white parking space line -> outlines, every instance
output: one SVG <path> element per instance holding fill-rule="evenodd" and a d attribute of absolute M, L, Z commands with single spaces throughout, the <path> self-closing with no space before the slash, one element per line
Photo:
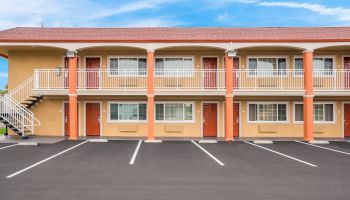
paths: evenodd
<path fill-rule="evenodd" d="M 312 146 L 327 150 L 340 153 L 347 155 L 350 155 L 350 153 L 342 151 L 341 151 L 334 149 L 321 146 L 308 143 L 299 141 L 295 141 L 295 142 L 303 144 Z"/>
<path fill-rule="evenodd" d="M 311 163 L 304 161 L 288 155 L 282 153 L 268 148 L 255 144 L 250 142 L 244 141 L 246 143 L 257 147 L 271 152 L 287 158 L 291 159 L 304 164 L 308 165 L 309 166 L 316 167 L 318 166 Z"/>
<path fill-rule="evenodd" d="M 190 141 L 194 144 L 209 156 L 219 164 L 219 165 L 224 166 L 224 163 L 222 162 L 214 156 L 201 146 L 194 141 L 192 140 Z"/>
<path fill-rule="evenodd" d="M 129 163 L 131 165 L 133 165 L 135 162 L 136 157 L 140 148 L 142 141 L 143 140 L 139 140 L 139 141 L 134 152 L 132 157 Z"/>
<path fill-rule="evenodd" d="M 10 145 L 3 147 L 1 147 L 0 150 L 12 147 L 17 146 L 19 145 L 17 144 L 12 144 L 14 145 Z"/>
<path fill-rule="evenodd" d="M 58 153 L 47 158 L 36 163 L 25 168 L 10 175 L 6 176 L 7 179 L 11 178 L 24 172 L 30 170 L 30 169 L 35 167 L 41 164 L 54 158 L 63 154 L 80 146 L 88 142 L 88 140 L 85 141 L 80 143 L 65 150 Z"/>

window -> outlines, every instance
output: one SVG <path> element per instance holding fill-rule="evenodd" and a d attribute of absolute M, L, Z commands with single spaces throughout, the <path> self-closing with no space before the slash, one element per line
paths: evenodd
<path fill-rule="evenodd" d="M 295 58 L 294 61 L 294 71 L 295 69 L 294 74 L 296 76 L 303 76 L 303 58 Z"/>
<path fill-rule="evenodd" d="M 156 120 L 159 121 L 193 121 L 193 103 L 156 103 Z"/>
<path fill-rule="evenodd" d="M 314 122 L 334 122 L 334 104 L 332 103 L 314 103 L 313 107 L 314 109 Z M 303 122 L 303 104 L 299 103 L 295 104 L 294 105 L 294 121 L 297 122 Z"/>
<path fill-rule="evenodd" d="M 125 76 L 146 75 L 147 73 L 147 59 L 145 58 L 128 58 L 124 57 L 120 58 L 116 57 L 113 57 L 109 58 L 109 63 L 110 75 L 121 75 Z"/>
<path fill-rule="evenodd" d="M 287 63 L 287 62 L 286 58 L 268 58 L 260 57 L 258 58 L 249 58 L 248 63 L 249 61 L 249 74 L 252 75 L 286 75 Z"/>
<path fill-rule="evenodd" d="M 193 74 L 193 70 L 194 66 L 192 58 L 156 58 L 155 63 L 155 75 L 159 75 L 176 76 L 190 76 Z"/>
<path fill-rule="evenodd" d="M 317 58 L 313 58 L 313 65 L 314 75 L 319 76 L 332 75 L 335 73 L 333 72 L 334 66 L 334 61 L 332 57 L 315 57 Z M 295 67 L 294 65 L 295 70 L 299 70 L 300 74 L 303 69 L 303 58 L 296 58 L 294 59 Z M 296 73 L 298 73 L 297 71 Z"/>
<path fill-rule="evenodd" d="M 277 104 L 271 103 L 259 103 L 257 104 L 249 104 L 249 121 L 252 122 L 286 122 L 287 120 L 287 104 L 285 103 L 275 103 Z"/>
<path fill-rule="evenodd" d="M 147 107 L 146 103 L 110 103 L 110 110 L 109 119 L 112 121 L 133 121 L 146 120 L 147 118 Z"/>

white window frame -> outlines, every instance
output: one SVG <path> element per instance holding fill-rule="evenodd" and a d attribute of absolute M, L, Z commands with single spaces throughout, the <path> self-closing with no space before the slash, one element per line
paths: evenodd
<path fill-rule="evenodd" d="M 333 59 L 332 73 L 330 74 L 318 74 L 318 75 L 313 72 L 313 76 L 316 77 L 325 77 L 336 76 L 335 69 L 336 71 L 336 56 L 332 55 L 315 55 L 317 56 L 313 56 L 313 58 L 323 58 L 323 60 L 327 58 L 329 58 Z M 295 59 L 298 58 L 302 58 L 303 60 L 303 56 L 293 56 L 293 67 L 295 70 Z M 295 75 L 296 77 L 301 75 Z M 304 71 L 304 67 L 303 65 L 303 69 Z M 313 71 L 315 69 L 314 67 Z"/>
<path fill-rule="evenodd" d="M 298 74 L 296 70 L 297 70 L 296 68 L 296 64 L 295 60 L 297 59 L 301 59 L 299 58 L 303 59 L 303 56 L 293 56 L 293 59 L 292 64 L 294 72 L 293 75 L 295 77 L 303 77 L 304 75 L 304 66 L 302 66 L 302 75 Z"/>
<path fill-rule="evenodd" d="M 277 74 L 265 75 L 261 75 L 257 74 L 255 75 L 250 73 L 251 69 L 249 67 L 249 59 L 257 59 L 257 63 L 258 63 L 258 59 L 265 58 L 272 58 L 276 59 L 277 62 L 276 63 L 278 68 L 278 59 L 282 58 L 285 59 L 286 59 L 286 66 L 285 70 L 286 70 L 290 69 L 289 58 L 288 56 L 272 55 L 260 55 L 256 56 L 247 56 L 246 61 L 246 68 L 248 71 L 248 77 L 256 77 L 273 76 L 284 77 L 288 76 L 286 71 L 285 74 L 275 75 Z M 258 68 L 257 71 L 259 71 Z M 280 71 L 283 72 L 283 70 Z"/>
<path fill-rule="evenodd" d="M 148 118 L 147 113 L 148 107 L 147 102 L 143 101 L 108 101 L 107 116 L 108 114 L 107 120 L 108 118 L 108 123 L 146 123 L 148 122 Z M 146 120 L 139 120 L 139 115 L 137 120 L 115 120 L 111 119 L 111 104 L 135 104 L 137 105 L 142 104 L 146 104 Z M 138 111 L 138 116 L 139 114 L 139 109 Z M 119 113 L 119 109 L 118 107 L 118 111 Z"/>
<path fill-rule="evenodd" d="M 336 102 L 334 101 L 315 101 L 314 104 L 333 104 L 333 121 L 317 121 L 313 120 L 313 123 L 316 124 L 336 124 L 337 120 L 336 117 L 337 109 Z M 294 101 L 293 104 L 293 123 L 296 124 L 302 124 L 305 122 L 303 121 L 295 121 L 295 104 L 303 104 L 303 102 L 301 101 Z M 324 117 L 325 120 L 325 115 Z M 325 114 L 325 112 L 323 113 Z M 314 113 L 313 114 L 314 116 Z"/>
<path fill-rule="evenodd" d="M 196 103 L 193 101 L 181 101 L 183 102 L 175 101 L 166 101 L 162 102 L 155 102 L 154 111 L 155 115 L 154 116 L 155 122 L 160 123 L 195 123 L 196 121 Z M 191 104 L 192 106 L 192 120 L 177 120 L 175 121 L 165 120 L 165 105 L 164 108 L 164 120 L 157 120 L 156 117 L 156 104 L 180 104 L 178 103 L 187 104 Z M 183 115 L 185 115 L 185 112 L 183 112 Z"/>
<path fill-rule="evenodd" d="M 253 101 L 251 102 L 247 102 L 247 109 L 246 107 L 247 115 L 247 123 L 258 124 L 289 124 L 289 102 L 287 101 L 275 101 L 271 102 L 259 101 Z M 286 121 L 250 121 L 250 117 L 249 106 L 250 105 L 252 104 L 285 104 L 286 106 Z M 278 118 L 278 109 L 277 111 L 277 120 Z"/>
<path fill-rule="evenodd" d="M 176 75 L 165 75 L 157 74 L 156 67 L 154 66 L 155 68 L 155 77 L 192 77 L 194 76 L 195 68 L 195 56 L 181 56 L 177 55 L 175 56 L 171 56 L 167 55 L 169 56 L 156 56 L 154 59 L 154 64 L 155 66 L 156 64 L 156 59 L 163 59 L 163 60 L 167 58 L 182 58 L 183 60 L 186 59 L 192 59 L 192 67 L 188 74 Z M 166 71 L 165 69 L 164 71 Z"/>
<path fill-rule="evenodd" d="M 131 56 L 125 55 L 121 56 L 115 55 L 110 55 L 108 56 L 107 57 L 107 68 L 108 74 L 107 72 L 108 77 L 124 77 L 128 76 L 133 77 L 147 77 L 148 71 L 147 61 L 147 57 L 145 56 L 129 55 Z M 139 59 L 146 59 L 146 68 L 144 76 L 143 74 L 138 75 L 140 74 L 137 73 L 136 75 L 132 75 L 116 74 L 111 74 L 111 70 L 110 66 L 111 62 L 109 61 L 113 58 L 117 58 L 118 60 L 118 65 L 119 63 L 119 59 L 122 58 L 136 58 L 138 62 Z M 137 72 L 139 72 L 138 69 Z"/>

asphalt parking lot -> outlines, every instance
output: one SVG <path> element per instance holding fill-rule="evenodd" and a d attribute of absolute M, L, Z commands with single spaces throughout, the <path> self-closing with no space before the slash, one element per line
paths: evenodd
<path fill-rule="evenodd" d="M 274 142 L 274 144 L 254 144 L 250 142 L 221 142 L 214 144 L 204 144 L 193 141 L 163 141 L 163 143 L 145 143 L 141 141 L 110 141 L 106 143 L 95 143 L 82 141 L 64 141 L 53 144 L 45 144 L 38 146 L 22 146 L 16 145 L 6 148 L 9 144 L 0 144 L 0 199 L 58 199 L 62 200 L 81 199 L 150 199 L 154 200 L 159 199 L 233 199 L 237 200 L 246 199 L 282 199 L 286 200 L 293 199 L 333 199 L 348 199 L 350 192 L 350 143 L 344 142 L 333 142 L 323 145 L 311 145 L 292 141 L 288 142 Z"/>

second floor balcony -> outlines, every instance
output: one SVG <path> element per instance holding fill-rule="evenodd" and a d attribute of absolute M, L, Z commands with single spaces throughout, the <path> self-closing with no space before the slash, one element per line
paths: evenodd
<path fill-rule="evenodd" d="M 156 95 L 225 95 L 226 88 L 225 85 L 226 71 L 223 69 L 196 69 L 192 70 L 156 70 L 154 73 L 154 87 Z M 258 94 L 265 95 L 275 94 L 290 95 L 303 95 L 304 91 L 304 70 L 298 70 L 287 69 L 279 70 L 263 70 L 237 69 L 233 71 L 233 88 L 237 95 L 254 95 Z M 148 72 L 145 70 L 91 70 L 79 69 L 77 72 L 77 94 L 88 95 L 147 95 Z M 314 70 L 313 75 L 313 83 L 315 94 L 333 94 L 334 92 L 347 93 L 350 91 L 350 70 L 342 69 L 334 70 Z M 69 71 L 64 69 L 36 69 L 34 76 L 34 83 L 33 90 L 38 91 L 44 94 L 67 94 L 69 86 Z"/>

